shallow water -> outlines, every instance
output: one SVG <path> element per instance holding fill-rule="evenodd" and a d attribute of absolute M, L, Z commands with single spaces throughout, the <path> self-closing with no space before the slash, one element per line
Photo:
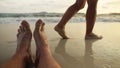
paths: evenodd
<path fill-rule="evenodd" d="M 35 23 L 38 19 L 42 19 L 45 23 L 58 23 L 62 17 L 63 15 L 63 13 L 52 13 L 42 12 L 40 13 L 29 13 L 21 14 L 23 13 L 19 14 L 21 13 L 15 13 L 17 14 L 13 13 L 14 14 L 8 13 L 9 14 L 5 13 L 0 13 L 0 24 L 17 24 L 21 22 L 22 20 L 26 20 L 30 23 Z M 110 14 L 98 14 L 96 18 L 97 18 L 96 20 L 97 24 L 99 22 L 105 23 L 109 23 L 120 22 L 120 14 L 118 13 L 114 13 Z M 85 14 L 83 13 L 79 13 L 77 14 L 71 18 L 68 22 L 71 23 L 83 23 L 84 22 L 85 23 L 86 22 L 85 18 Z"/>

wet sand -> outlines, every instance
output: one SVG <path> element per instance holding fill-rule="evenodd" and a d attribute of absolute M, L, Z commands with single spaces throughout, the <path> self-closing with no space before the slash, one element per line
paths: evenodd
<path fill-rule="evenodd" d="M 61 38 L 53 29 L 56 24 L 49 23 L 51 24 L 46 24 L 45 28 L 45 32 L 46 32 L 50 45 L 51 51 L 53 55 L 56 60 L 62 67 L 63 68 L 120 68 L 120 23 L 96 23 L 94 30 L 95 33 L 103 35 L 104 38 L 100 40 L 84 40 L 85 32 L 85 23 L 69 23 L 66 27 L 67 34 L 69 35 L 70 39 L 66 40 L 61 39 Z M 5 62 L 11 58 L 14 54 L 16 49 L 16 37 L 17 31 L 19 24 L 0 24 L 0 64 Z M 35 53 L 35 43 L 33 38 L 31 45 L 32 43 L 32 51 L 34 55 Z M 34 29 L 34 24 L 30 24 L 31 26 L 32 32 Z"/>

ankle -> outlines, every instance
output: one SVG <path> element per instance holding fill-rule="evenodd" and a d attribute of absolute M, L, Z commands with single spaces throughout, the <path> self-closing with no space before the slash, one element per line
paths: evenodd
<path fill-rule="evenodd" d="M 66 27 L 61 25 L 57 25 L 55 26 L 61 29 L 64 29 Z"/>
<path fill-rule="evenodd" d="M 91 32 L 92 33 L 86 33 L 86 36 L 90 36 L 95 34 Z"/>

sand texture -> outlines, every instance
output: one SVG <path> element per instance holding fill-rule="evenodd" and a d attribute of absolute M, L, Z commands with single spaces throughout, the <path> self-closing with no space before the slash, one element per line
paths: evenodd
<path fill-rule="evenodd" d="M 94 28 L 94 32 L 103 36 L 103 39 L 99 40 L 86 40 L 84 39 L 85 33 L 85 23 L 71 23 L 67 24 L 66 29 L 67 35 L 71 38 L 67 40 L 60 39 L 62 38 L 53 30 L 53 29 L 56 24 L 55 24 L 49 23 L 51 24 L 46 24 L 45 28 L 45 32 L 46 32 L 49 42 L 51 50 L 53 56 L 56 60 L 62 67 L 63 68 L 120 68 L 120 23 L 96 23 L 95 27 Z M 17 30 L 19 25 L 17 24 L 0 24 L 0 64 L 5 62 L 11 58 L 14 54 L 16 49 L 16 38 Z M 32 40 L 32 51 L 34 55 L 35 53 L 35 43 L 33 38 Z M 31 26 L 32 32 L 34 29 L 34 24 L 30 24 Z"/>

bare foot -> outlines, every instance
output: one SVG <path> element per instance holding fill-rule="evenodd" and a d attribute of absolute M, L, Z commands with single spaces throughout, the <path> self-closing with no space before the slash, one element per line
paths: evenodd
<path fill-rule="evenodd" d="M 55 26 L 54 30 L 64 39 L 69 39 L 66 34 L 65 31 L 65 29 L 64 28 L 60 28 L 57 26 Z"/>
<path fill-rule="evenodd" d="M 27 64 L 32 64 L 33 63 L 33 59 L 31 54 L 31 50 L 30 46 L 31 48 L 31 43 L 32 35 L 29 24 L 24 20 L 25 21 L 22 21 L 21 25 L 18 30 L 17 39 L 17 48 L 16 53 L 19 53 L 17 52 L 24 54 L 26 56 L 26 60 L 25 58 Z"/>
<path fill-rule="evenodd" d="M 93 33 L 90 34 L 85 36 L 86 41 L 87 40 L 92 39 L 102 39 L 104 37 L 100 36 L 99 36 Z"/>
<path fill-rule="evenodd" d="M 34 37 L 36 44 L 36 66 L 35 64 L 36 68 L 60 68 L 59 64 L 57 64 L 57 63 L 54 58 L 53 58 L 51 53 L 50 50 L 47 38 L 44 31 L 44 26 L 45 24 L 41 21 L 43 20 L 38 20 L 35 27 L 34 33 Z"/>
<path fill-rule="evenodd" d="M 48 47 L 48 41 L 44 31 L 44 25 L 46 24 L 44 22 L 42 22 L 42 20 L 39 20 L 36 22 L 36 25 L 35 25 L 35 30 L 34 30 L 34 38 L 37 45 L 37 48 L 40 48 L 43 47 L 43 46 Z M 43 44 L 41 45 L 41 44 Z M 42 45 L 43 45 L 43 46 Z"/>
<path fill-rule="evenodd" d="M 22 21 L 21 25 L 18 30 L 17 39 L 17 52 L 20 51 L 28 52 L 26 51 L 29 49 L 31 41 L 32 35 L 29 25 L 26 21 Z"/>
<path fill-rule="evenodd" d="M 41 53 L 45 51 L 46 50 L 44 49 L 49 50 L 48 47 L 48 41 L 44 31 L 44 25 L 46 24 L 41 21 L 43 20 L 38 20 L 36 23 L 34 33 L 34 37 L 36 44 L 36 59 L 35 64 L 36 62 L 36 68 L 38 66 L 39 60 Z"/>

